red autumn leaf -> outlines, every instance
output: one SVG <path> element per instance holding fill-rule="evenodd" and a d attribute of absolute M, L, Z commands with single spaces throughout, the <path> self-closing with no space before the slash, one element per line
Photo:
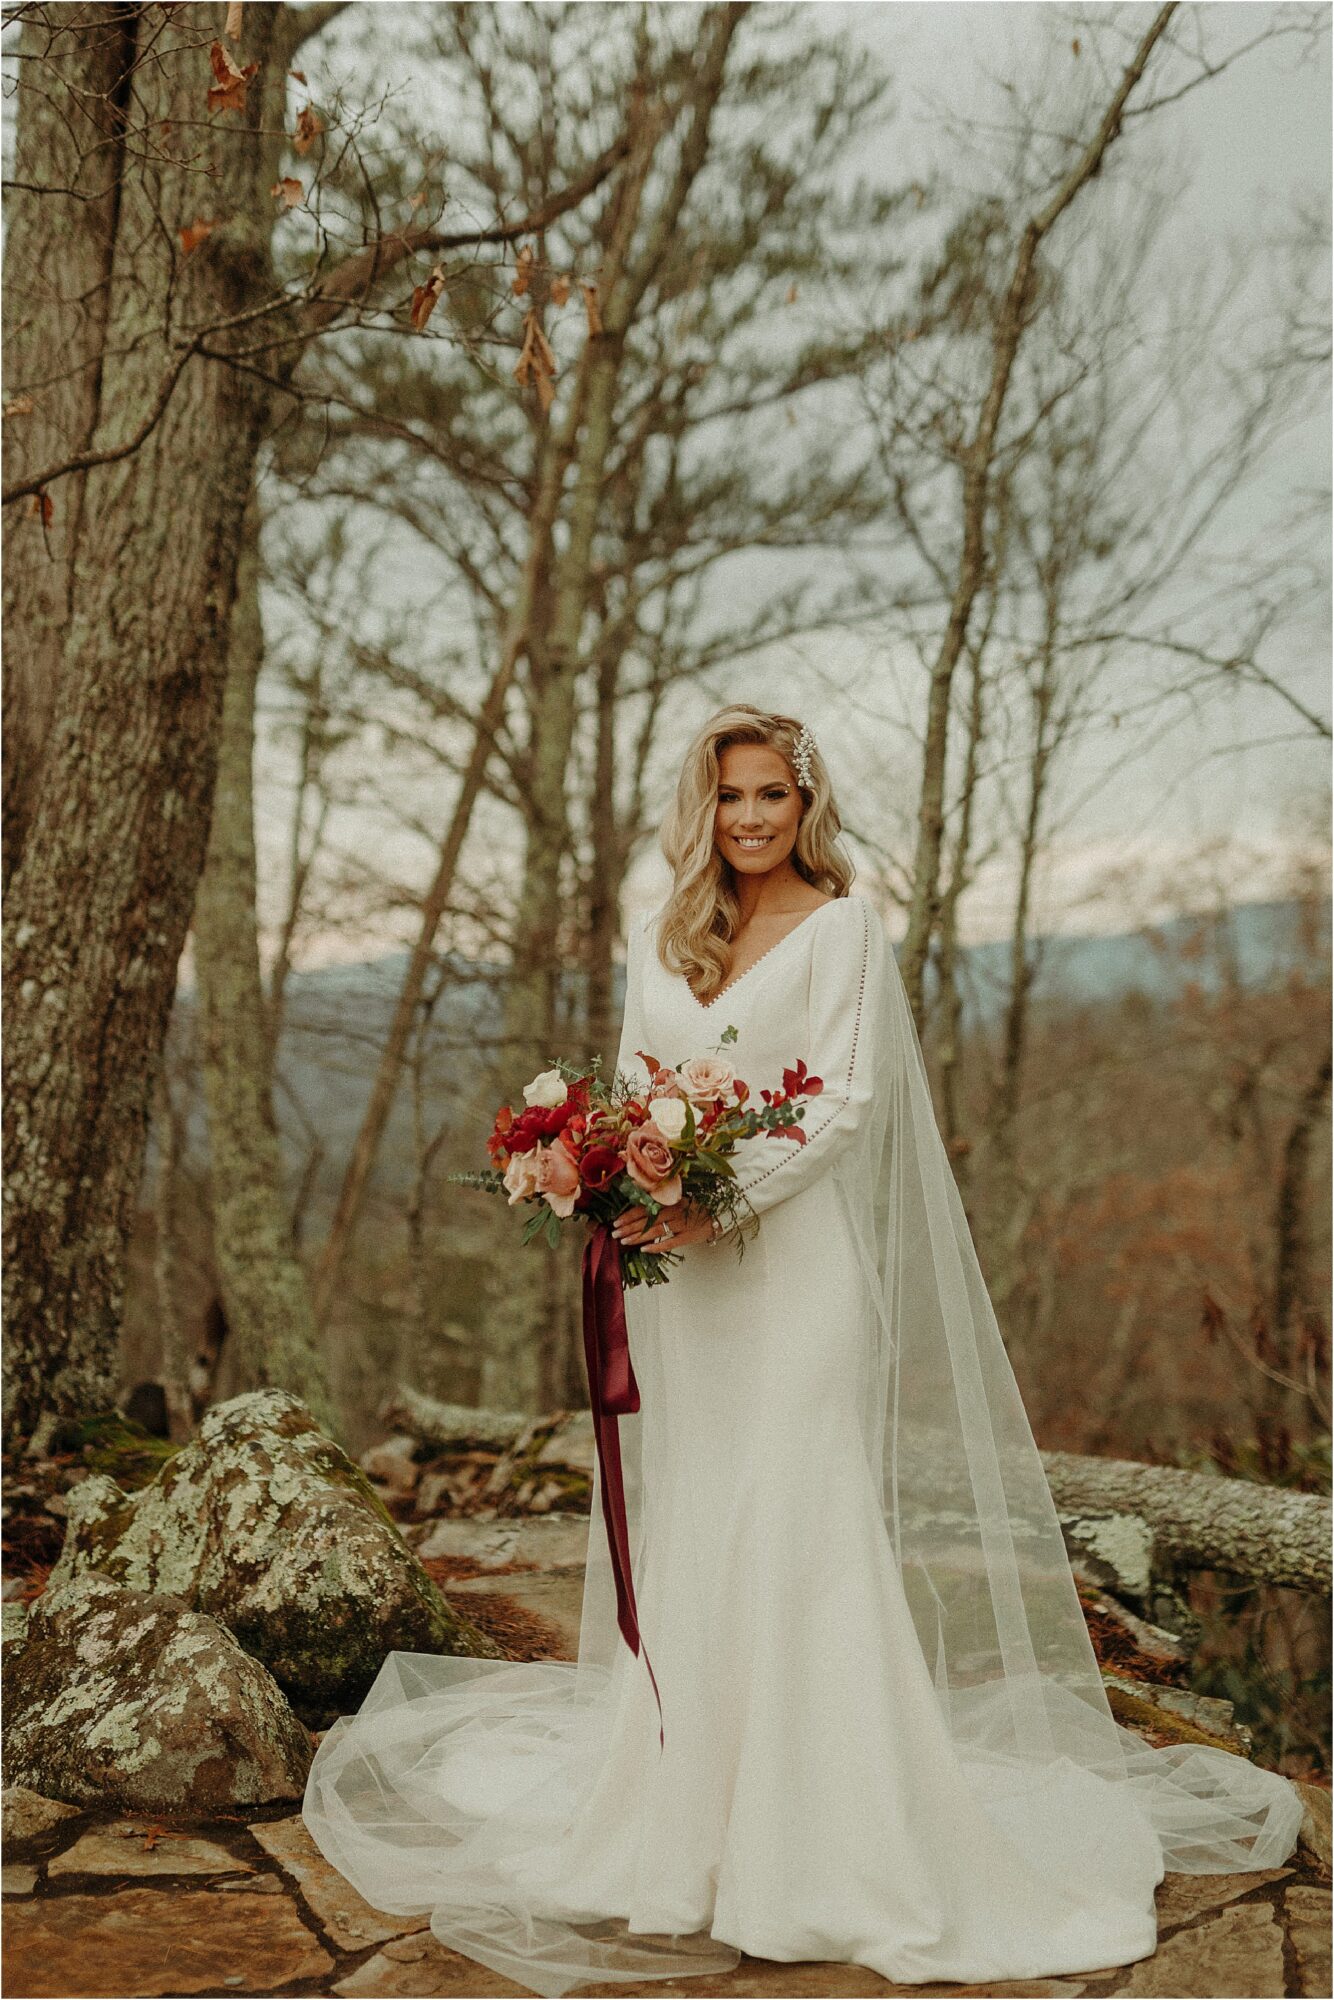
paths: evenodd
<path fill-rule="evenodd" d="M 323 123 L 310 105 L 305 105 L 298 113 L 295 132 L 292 141 L 293 147 L 298 155 L 304 155 L 309 151 L 315 140 L 324 129 Z"/>
<path fill-rule="evenodd" d="M 210 235 L 219 224 L 215 221 L 197 220 L 192 224 L 177 231 L 181 241 L 183 254 L 188 254 Z"/>
<path fill-rule="evenodd" d="M 286 208 L 290 209 L 301 204 L 304 200 L 304 187 L 299 180 L 289 177 L 282 177 L 270 190 L 272 196 L 280 199 Z"/>
<path fill-rule="evenodd" d="M 436 263 L 425 285 L 414 287 L 410 312 L 411 325 L 418 331 L 423 330 L 443 291 L 446 281 L 446 275 L 442 266 Z"/>
<path fill-rule="evenodd" d="M 305 73 L 297 70 L 291 70 L 288 74 L 293 79 L 304 85 L 308 82 Z"/>
<path fill-rule="evenodd" d="M 34 513 L 38 515 L 44 528 L 50 527 L 54 518 L 54 505 L 49 495 L 43 490 L 34 495 L 33 508 Z"/>
<path fill-rule="evenodd" d="M 215 40 L 210 46 L 210 59 L 216 82 L 208 91 L 208 108 L 220 111 L 230 110 L 243 111 L 245 107 L 246 93 L 249 81 L 257 72 L 260 65 L 257 60 L 240 69 L 220 41 Z"/>
<path fill-rule="evenodd" d="M 786 1068 L 783 1072 L 783 1088 L 788 1097 L 803 1095 L 819 1095 L 823 1088 L 822 1079 L 816 1076 L 807 1076 L 805 1060 L 800 1058 L 795 1068 Z"/>

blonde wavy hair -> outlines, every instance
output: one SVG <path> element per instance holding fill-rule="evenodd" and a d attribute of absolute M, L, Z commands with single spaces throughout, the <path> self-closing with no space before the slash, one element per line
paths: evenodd
<path fill-rule="evenodd" d="M 793 757 L 802 722 L 788 715 L 767 713 L 748 704 L 732 704 L 715 713 L 700 729 L 686 750 L 675 797 L 660 832 L 660 844 L 673 873 L 673 884 L 658 931 L 658 955 L 667 970 L 684 976 L 700 998 L 706 1000 L 726 981 L 729 959 L 727 947 L 740 929 L 741 915 L 734 871 L 715 846 L 714 829 L 722 751 L 731 745 L 754 744 L 773 748 L 788 762 L 805 804 L 791 857 L 798 874 L 828 896 L 846 897 L 854 877 L 853 865 L 837 841 L 842 826 L 826 767 L 817 749 L 809 756 L 810 786 L 800 786 Z"/>

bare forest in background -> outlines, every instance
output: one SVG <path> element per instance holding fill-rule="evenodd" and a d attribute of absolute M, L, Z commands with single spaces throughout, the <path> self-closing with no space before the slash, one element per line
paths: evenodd
<path fill-rule="evenodd" d="M 1005 78 L 1003 117 L 957 122 L 958 180 L 871 173 L 898 117 L 893 76 L 808 8 L 759 6 L 8 6 L 6 12 L 5 584 L 6 1440 L 30 1442 L 159 1381 L 178 1437 L 209 1402 L 264 1381 L 291 1388 L 355 1451 L 395 1379 L 453 1401 L 541 1411 L 584 1403 L 576 1247 L 514 1255 L 513 1218 L 445 1180 L 477 1159 L 494 1108 L 551 1056 L 616 1050 L 625 908 L 645 882 L 683 738 L 724 698 L 807 714 L 833 767 L 859 883 L 896 936 L 955 1170 L 1040 1445 L 1329 1490 L 1329 953 L 1326 802 L 1299 777 L 1331 738 L 1310 653 L 1326 618 L 1326 494 L 1284 486 L 1283 460 L 1326 392 L 1326 219 L 1318 202 L 1274 215 L 1257 274 L 1211 246 L 1167 252 L 1177 197 L 1166 148 L 1182 103 L 1279 43 L 1293 61 L 1325 61 L 1326 10 L 1264 5 L 1241 43 L 1205 8 L 1044 9 L 1033 73 Z M 1218 757 L 1234 712 L 1242 735 L 1290 742 L 1294 774 L 1280 950 L 1255 953 L 1229 877 L 1248 830 L 1187 879 L 1140 885 L 1153 976 L 1063 990 L 1039 911 L 1089 795 L 1171 731 L 1185 760 Z M 1283 1755 L 1324 1762 L 1329 1663 L 1310 1601 L 1258 1583 L 1216 1636 L 1216 1686 L 1288 1721 Z M 1004 883 L 1004 912 L 984 953 L 968 927 L 980 887 Z"/>

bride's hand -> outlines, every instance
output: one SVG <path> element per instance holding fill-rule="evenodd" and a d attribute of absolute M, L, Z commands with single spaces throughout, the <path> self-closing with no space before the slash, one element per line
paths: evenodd
<path fill-rule="evenodd" d="M 685 1201 L 665 1209 L 656 1217 L 650 1218 L 642 1205 L 635 1205 L 626 1209 L 612 1224 L 613 1235 L 618 1242 L 658 1253 L 677 1250 L 691 1243 L 713 1241 L 715 1233 L 713 1219 L 707 1210 Z"/>

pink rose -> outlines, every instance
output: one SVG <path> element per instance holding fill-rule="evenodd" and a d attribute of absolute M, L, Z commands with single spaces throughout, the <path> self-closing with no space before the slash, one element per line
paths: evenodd
<path fill-rule="evenodd" d="M 682 1064 L 679 1073 L 684 1094 L 694 1102 L 703 1102 L 728 1095 L 734 1085 L 735 1074 L 731 1065 L 719 1057 L 705 1055 L 695 1057 Z"/>
<path fill-rule="evenodd" d="M 670 1147 L 652 1124 L 641 1127 L 630 1134 L 626 1144 L 626 1171 L 631 1179 L 664 1206 L 676 1205 L 682 1198 L 682 1183 Z"/>
<path fill-rule="evenodd" d="M 539 1192 L 538 1155 L 534 1152 L 513 1154 L 504 1172 L 503 1181 L 509 1197 L 509 1205 L 513 1205 Z"/>
<path fill-rule="evenodd" d="M 576 1199 L 582 1189 L 578 1164 L 558 1137 L 551 1144 L 541 1147 L 536 1154 L 537 1184 L 536 1191 L 541 1194 L 556 1215 L 566 1219 L 573 1214 Z"/>

